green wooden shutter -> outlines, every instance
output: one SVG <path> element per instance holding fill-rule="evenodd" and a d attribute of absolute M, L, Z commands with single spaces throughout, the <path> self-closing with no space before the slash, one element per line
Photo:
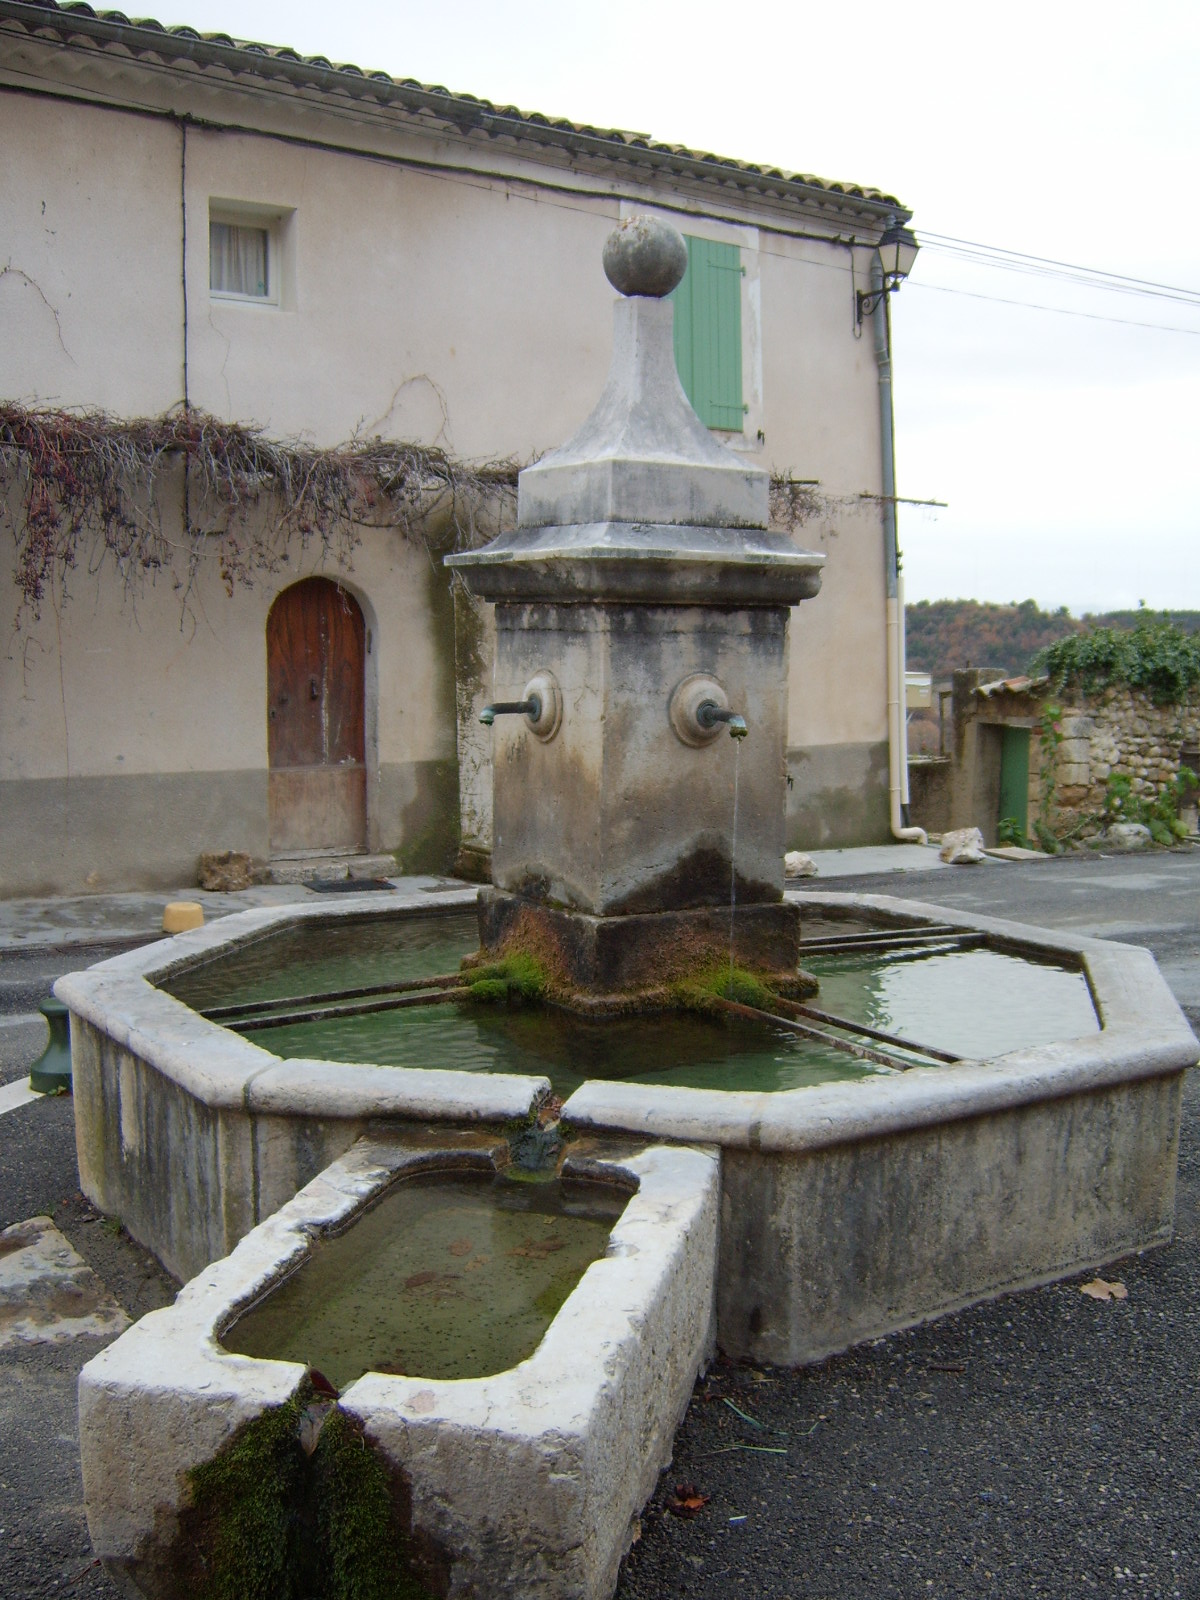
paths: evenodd
<path fill-rule="evenodd" d="M 687 235 L 688 271 L 672 297 L 675 304 L 674 340 L 677 368 L 686 394 L 703 422 L 709 427 L 739 431 L 743 428 L 741 325 L 741 268 L 739 247 Z"/>

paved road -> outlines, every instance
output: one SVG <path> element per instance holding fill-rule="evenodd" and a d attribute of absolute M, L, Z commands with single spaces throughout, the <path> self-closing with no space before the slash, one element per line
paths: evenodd
<path fill-rule="evenodd" d="M 1137 1595 L 1200 1599 L 1200 1087 L 1194 1072 L 1186 1094 L 1175 1243 L 1110 1270 L 1130 1291 L 1124 1302 L 1097 1303 L 1067 1283 L 990 1303 L 795 1373 L 718 1365 L 698 1392 L 677 1440 L 676 1458 L 651 1505 L 620 1582 L 619 1600 L 682 1595 L 704 1600 L 916 1600 L 921 1597 Z M 1181 854 L 1036 862 L 811 883 L 811 887 L 870 889 L 1143 943 L 1154 950 L 1178 999 L 1200 1025 L 1200 850 Z M 117 1590 L 92 1562 L 81 1512 L 74 1418 L 74 1376 L 99 1344 L 84 1340 L 0 1351 L 0 1600 L 68 1596 L 113 1600 Z M 170 1286 L 140 1252 L 89 1211 L 77 1196 L 70 1100 L 38 1101 L 0 1117 L 0 1226 L 49 1212 L 133 1316 L 162 1301 Z M 0 1011 L 24 1012 L 30 992 L 81 961 L 41 944 L 0 975 Z M 44 1036 L 41 1023 L 0 1018 L 0 1082 L 25 1073 Z M 664 1510 L 672 1489 L 685 1481 L 710 1497 L 695 1519 L 679 1519 Z"/>

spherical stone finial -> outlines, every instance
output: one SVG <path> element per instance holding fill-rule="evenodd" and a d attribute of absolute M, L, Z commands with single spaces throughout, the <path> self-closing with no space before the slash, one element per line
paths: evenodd
<path fill-rule="evenodd" d="M 625 220 L 614 229 L 606 241 L 603 252 L 603 267 L 609 282 L 621 295 L 661 298 L 670 294 L 683 278 L 688 264 L 687 246 L 682 235 L 671 225 L 651 216 L 639 215 Z"/>

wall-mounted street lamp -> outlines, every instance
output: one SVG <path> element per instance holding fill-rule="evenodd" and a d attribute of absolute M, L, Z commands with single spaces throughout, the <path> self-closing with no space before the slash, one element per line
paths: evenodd
<path fill-rule="evenodd" d="M 892 223 L 881 236 L 877 247 L 878 259 L 883 281 L 868 291 L 858 290 L 856 296 L 857 320 L 860 327 L 864 318 L 875 310 L 887 293 L 894 292 L 909 274 L 919 251 L 918 241 L 911 231 L 897 223 Z"/>

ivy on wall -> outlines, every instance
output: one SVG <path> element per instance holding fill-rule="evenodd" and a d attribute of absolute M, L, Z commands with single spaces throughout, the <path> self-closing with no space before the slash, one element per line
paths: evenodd
<path fill-rule="evenodd" d="M 1060 687 L 1071 685 L 1091 694 L 1110 686 L 1122 685 L 1144 691 L 1156 705 L 1180 704 L 1188 699 L 1190 691 L 1200 682 L 1200 636 L 1187 633 L 1167 619 L 1143 622 L 1131 630 L 1101 628 L 1065 637 L 1046 647 L 1035 656 L 1032 670 L 1044 672 Z"/>

